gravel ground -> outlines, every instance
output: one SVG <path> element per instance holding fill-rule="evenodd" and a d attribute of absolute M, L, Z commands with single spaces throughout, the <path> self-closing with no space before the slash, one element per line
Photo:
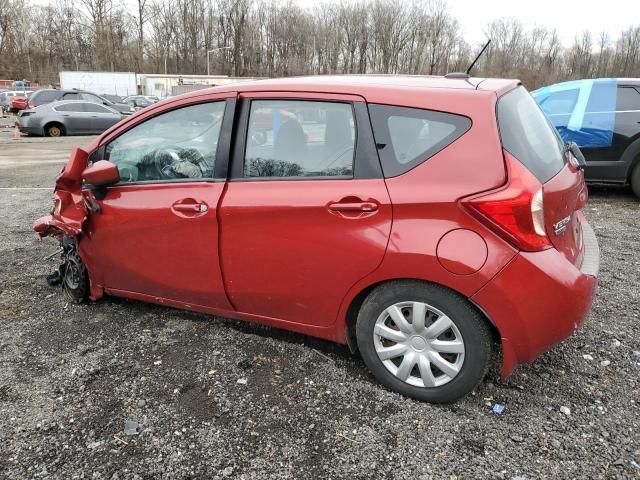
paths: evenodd
<path fill-rule="evenodd" d="M 278 330 L 131 301 L 107 298 L 97 303 L 80 306 L 69 304 L 60 290 L 48 287 L 43 279 L 56 262 L 39 260 L 57 248 L 53 240 L 38 241 L 31 230 L 32 221 L 50 209 L 50 190 L 24 188 L 51 184 L 61 162 L 17 164 L 10 162 L 20 148 L 65 149 L 53 139 L 10 141 L 10 133 L 0 133 L 0 280 L 0 478 L 82 478 L 105 479 L 152 478 L 422 478 L 640 478 L 640 326 L 640 203 L 627 190 L 594 188 L 586 212 L 598 235 L 602 253 L 600 285 L 594 308 L 584 327 L 568 340 L 530 365 L 520 367 L 505 383 L 499 381 L 496 366 L 476 392 L 452 406 L 440 407 L 417 402 L 384 390 L 367 371 L 361 359 L 341 346 Z M 507 407 L 501 416 L 491 413 L 494 401 Z M 86 136 L 74 143 L 88 143 Z"/>

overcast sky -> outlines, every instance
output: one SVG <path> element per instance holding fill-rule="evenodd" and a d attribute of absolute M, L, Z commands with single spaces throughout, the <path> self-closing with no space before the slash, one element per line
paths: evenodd
<path fill-rule="evenodd" d="M 640 23 L 640 0 L 609 0 L 596 3 L 590 0 L 447 0 L 450 12 L 461 24 L 463 37 L 472 44 L 483 43 L 485 37 L 483 32 L 490 21 L 501 17 L 514 18 L 520 21 L 528 28 L 539 26 L 556 28 L 564 45 L 571 45 L 575 35 L 587 29 L 591 30 L 594 34 L 606 30 L 613 39 L 617 38 L 622 30 Z M 293 0 L 302 6 L 311 8 L 323 0 Z"/>
<path fill-rule="evenodd" d="M 618 37 L 621 31 L 640 22 L 640 2 L 636 0 L 609 0 L 602 2 L 567 0 L 484 0 L 480 1 L 460 0 L 448 0 L 450 12 L 461 23 L 463 36 L 470 42 L 480 42 L 485 38 L 483 32 L 487 24 L 493 19 L 500 17 L 516 18 L 528 28 L 536 26 L 544 26 L 557 29 L 563 44 L 571 44 L 575 35 L 587 29 L 595 33 L 606 31 L 614 38 Z"/>
<path fill-rule="evenodd" d="M 527 27 L 542 26 L 556 28 L 564 45 L 571 45 L 576 34 L 588 29 L 597 34 L 602 31 L 607 31 L 612 39 L 617 38 L 622 30 L 640 23 L 640 0 L 609 0 L 596 3 L 591 0 L 446 0 L 451 14 L 461 23 L 463 37 L 474 45 L 483 43 L 485 26 L 492 20 L 503 17 L 517 19 Z M 340 0 L 292 0 L 301 6 L 310 9 L 321 3 L 339 3 Z M 134 8 L 136 0 L 115 0 L 116 3 L 121 2 Z M 35 3 L 42 5 L 54 3 L 54 0 L 31 0 Z"/>

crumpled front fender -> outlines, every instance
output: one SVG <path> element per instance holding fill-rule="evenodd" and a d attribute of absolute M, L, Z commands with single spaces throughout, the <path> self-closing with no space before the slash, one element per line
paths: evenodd
<path fill-rule="evenodd" d="M 40 237 L 51 236 L 58 238 L 64 235 L 74 238 L 80 234 L 88 215 L 87 205 L 82 192 L 82 172 L 86 166 L 88 155 L 85 151 L 79 148 L 75 148 L 67 162 L 56 179 L 56 186 L 53 194 L 54 204 L 50 214 L 37 219 L 32 226 L 34 230 Z"/>

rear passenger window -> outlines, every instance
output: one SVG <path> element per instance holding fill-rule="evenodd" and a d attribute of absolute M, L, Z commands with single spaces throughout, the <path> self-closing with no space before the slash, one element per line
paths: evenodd
<path fill-rule="evenodd" d="M 370 104 L 369 109 L 376 143 L 385 177 L 391 177 L 400 175 L 420 164 L 443 149 L 465 133 L 472 126 L 469 118 L 453 114 L 421 109 L 383 105 Z"/>
<path fill-rule="evenodd" d="M 618 87 L 617 106 L 616 110 L 619 111 L 640 110 L 640 94 L 635 88 L 631 87 Z"/>
<path fill-rule="evenodd" d="M 351 177 L 353 173 L 353 166 L 355 139 L 355 128 L 353 112 L 351 104 L 332 102 L 281 100 L 255 100 L 251 104 L 244 163 L 244 176 L 263 178 L 302 177 Z"/>

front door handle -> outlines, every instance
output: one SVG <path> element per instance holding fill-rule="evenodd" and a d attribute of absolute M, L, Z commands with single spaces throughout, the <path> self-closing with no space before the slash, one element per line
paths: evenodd
<path fill-rule="evenodd" d="M 346 203 L 337 202 L 328 204 L 328 208 L 333 211 L 340 212 L 374 212 L 378 209 L 378 205 L 373 202 L 350 202 Z"/>
<path fill-rule="evenodd" d="M 194 199 L 189 198 L 176 201 L 171 207 L 174 212 L 180 216 L 199 216 L 199 214 L 205 214 L 208 210 L 208 205 L 204 202 L 198 201 Z"/>
<path fill-rule="evenodd" d="M 203 203 L 192 203 L 186 204 L 174 204 L 173 207 L 174 210 L 182 212 L 199 213 L 208 211 L 208 206 Z"/>

